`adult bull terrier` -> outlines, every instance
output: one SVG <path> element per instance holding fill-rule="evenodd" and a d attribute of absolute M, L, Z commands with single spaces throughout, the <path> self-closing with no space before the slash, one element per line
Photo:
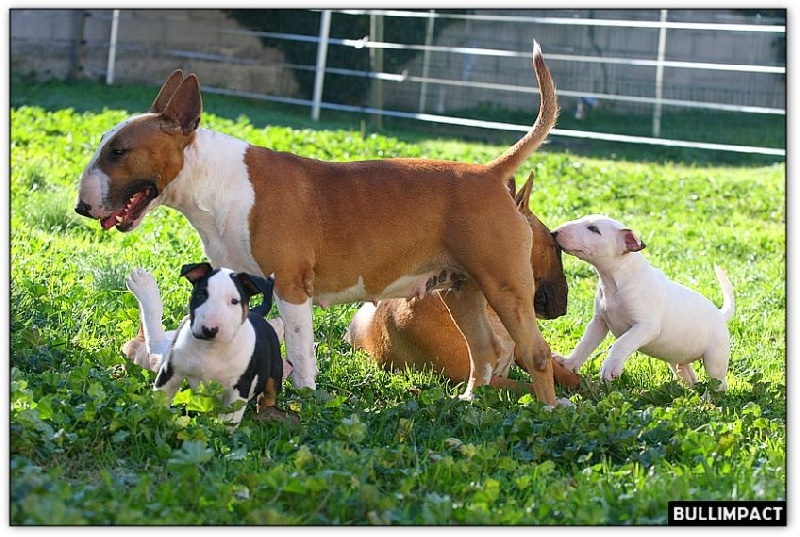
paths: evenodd
<path fill-rule="evenodd" d="M 153 275 L 142 269 L 134 269 L 125 284 L 139 301 L 141 322 L 140 333 L 124 345 L 123 353 L 137 365 L 158 371 L 153 388 L 167 392 L 169 404 L 185 378 L 192 389 L 197 389 L 200 383 L 215 380 L 225 387 L 222 404 L 231 405 L 240 400 L 246 403 L 258 394 L 257 420 L 291 416 L 276 408 L 276 399 L 281 389 L 284 373 L 292 367 L 282 360 L 279 337 L 272 325 L 260 314 L 249 309 L 249 298 L 263 292 L 265 299 L 260 308 L 267 312 L 271 304 L 273 282 L 260 277 L 234 272 L 225 268 L 213 269 L 209 263 L 185 264 L 181 272 L 193 285 L 188 314 L 174 331 L 165 332 L 162 328 L 163 305 Z M 222 421 L 234 426 L 239 425 L 247 405 L 238 409 L 221 417 Z"/>
<path fill-rule="evenodd" d="M 351 162 L 325 162 L 253 145 L 218 132 L 199 128 L 202 106 L 198 77 L 176 70 L 167 80 L 147 113 L 130 117 L 103 135 L 100 145 L 81 176 L 76 212 L 99 221 L 104 229 L 133 230 L 155 206 L 163 204 L 181 211 L 199 233 L 205 255 L 213 265 L 263 276 L 274 275 L 276 302 L 285 326 L 285 344 L 295 386 L 315 388 L 317 376 L 311 306 L 417 296 L 438 289 L 457 287 L 477 303 L 487 299 L 514 341 L 516 358 L 531 372 L 536 399 L 550 405 L 556 404 L 549 349 L 536 324 L 533 301 L 533 277 L 528 254 L 532 245 L 531 229 L 506 191 L 506 182 L 547 137 L 559 113 L 554 85 L 538 44 L 534 42 L 533 63 L 541 94 L 539 113 L 531 129 L 502 155 L 487 164 L 404 158 Z M 474 387 L 491 381 L 490 357 L 471 352 L 472 374 L 462 397 L 469 398 Z M 471 320 L 454 318 L 459 326 Z"/>
<path fill-rule="evenodd" d="M 487 305 L 481 310 L 475 308 L 480 305 L 462 300 L 455 292 L 435 291 L 419 298 L 382 300 L 376 304 L 367 301 L 354 315 L 344 338 L 354 347 L 367 352 L 371 360 L 389 370 L 418 369 L 430 368 L 455 382 L 466 382 L 471 376 L 469 352 L 465 337 L 452 320 L 450 311 L 455 308 L 465 309 L 453 317 L 474 319 L 474 323 L 461 328 L 472 330 L 469 340 L 480 342 L 493 357 L 490 383 L 492 387 L 533 390 L 529 383 L 519 383 L 507 378 L 513 357 L 514 343 L 492 308 Z M 520 213 L 526 218 L 533 233 L 533 245 L 530 258 L 535 284 L 534 304 L 537 318 L 550 319 L 566 314 L 568 288 L 561 260 L 561 252 L 549 230 L 530 209 L 529 202 L 533 181 L 532 173 L 517 194 L 514 179 L 509 181 L 508 187 Z M 580 385 L 580 376 L 553 361 L 554 382 L 573 389 Z"/>
<path fill-rule="evenodd" d="M 600 375 L 603 380 L 613 380 L 619 376 L 628 357 L 637 350 L 667 362 L 676 376 L 691 387 L 698 380 L 691 363 L 702 357 L 707 376 L 720 380 L 719 390 L 727 389 L 726 377 L 730 355 L 730 337 L 727 324 L 734 316 L 734 295 L 730 281 L 723 270 L 715 264 L 715 271 L 723 293 L 723 303 L 721 310 L 700 294 L 668 279 L 663 272 L 653 267 L 640 252 L 646 246 L 633 232 L 622 224 L 604 215 L 588 215 L 557 227 L 553 232 L 556 241 L 565 252 L 593 265 L 600 278 L 594 304 L 594 315 L 574 351 L 561 361 L 567 369 L 577 371 L 610 331 L 617 337 L 601 366 Z"/>

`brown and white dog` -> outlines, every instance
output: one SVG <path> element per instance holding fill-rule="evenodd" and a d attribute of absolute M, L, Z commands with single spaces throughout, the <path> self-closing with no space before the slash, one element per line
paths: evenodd
<path fill-rule="evenodd" d="M 530 383 L 520 383 L 507 378 L 514 356 L 514 343 L 492 308 L 486 304 L 482 310 L 474 308 L 481 306 L 450 291 L 435 291 L 418 298 L 381 300 L 376 304 L 367 301 L 353 317 L 344 338 L 355 348 L 364 350 L 374 362 L 388 370 L 419 369 L 430 368 L 454 382 L 465 382 L 471 377 L 469 351 L 462 330 L 473 330 L 469 339 L 486 347 L 486 353 L 494 355 L 490 385 L 494 387 L 532 390 Z M 537 318 L 550 319 L 566 314 L 568 289 L 561 259 L 561 251 L 549 230 L 530 209 L 529 200 L 534 178 L 532 173 L 517 194 L 514 180 L 509 181 L 509 190 L 515 200 L 518 211 L 527 219 L 533 234 L 533 245 L 530 260 L 535 282 L 534 304 Z M 580 376 L 553 360 L 553 376 L 556 383 L 571 389 L 577 388 L 581 381 Z M 474 320 L 469 326 L 456 327 L 449 312 L 454 308 L 464 309 L 456 316 Z"/>
<path fill-rule="evenodd" d="M 515 355 L 531 373 L 536 399 L 550 405 L 556 404 L 549 347 L 537 327 L 531 290 L 535 287 L 528 253 L 533 245 L 530 227 L 509 196 L 505 183 L 547 137 L 556 120 L 558 109 L 554 85 L 538 44 L 534 43 L 533 63 L 541 93 L 540 110 L 530 131 L 499 157 L 486 164 L 406 158 L 351 162 L 325 162 L 253 145 L 227 135 L 199 127 L 202 109 L 199 80 L 177 69 L 164 84 L 148 113 L 132 116 L 105 133 L 80 182 L 76 212 L 99 221 L 104 229 L 133 230 L 150 210 L 161 204 L 180 210 L 199 233 L 205 255 L 213 265 L 262 276 L 274 275 L 276 302 L 284 323 L 287 359 L 295 366 L 291 377 L 295 386 L 315 388 L 317 372 L 311 306 L 418 296 L 437 289 L 457 287 L 478 304 L 487 299 L 516 344 Z M 473 351 L 471 375 L 462 398 L 469 398 L 475 386 L 490 383 L 493 356 Z M 457 317 L 453 320 L 460 326 L 471 321 Z"/>

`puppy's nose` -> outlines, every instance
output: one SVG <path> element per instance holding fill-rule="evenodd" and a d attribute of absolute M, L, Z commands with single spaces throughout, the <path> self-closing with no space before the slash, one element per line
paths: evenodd
<path fill-rule="evenodd" d="M 218 332 L 218 327 L 212 327 L 202 326 L 202 332 L 205 337 L 209 339 L 214 339 L 216 335 Z"/>
<path fill-rule="evenodd" d="M 90 211 L 91 209 L 91 205 L 86 204 L 83 200 L 79 200 L 75 207 L 75 211 L 79 214 L 85 217 L 91 217 Z"/>

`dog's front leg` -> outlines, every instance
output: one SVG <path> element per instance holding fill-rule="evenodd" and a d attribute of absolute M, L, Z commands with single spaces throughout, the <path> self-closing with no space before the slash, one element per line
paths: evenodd
<path fill-rule="evenodd" d="M 180 375 L 176 374 L 174 369 L 169 361 L 168 361 L 163 364 L 159 370 L 154 383 L 154 390 L 163 390 L 167 396 L 167 407 L 171 406 L 173 398 L 182 384 L 183 379 Z"/>
<path fill-rule="evenodd" d="M 315 380 L 318 372 L 314 346 L 312 298 L 308 297 L 302 304 L 295 304 L 283 299 L 278 294 L 276 301 L 280 316 L 283 320 L 284 328 L 284 338 L 286 349 L 287 360 L 293 367 L 291 378 L 295 387 L 317 389 Z"/>
<path fill-rule="evenodd" d="M 606 336 L 608 332 L 608 326 L 599 316 L 595 315 L 587 326 L 578 344 L 572 352 L 567 358 L 561 359 L 557 358 L 566 369 L 577 372 L 590 355 L 600 344 Z"/>
<path fill-rule="evenodd" d="M 139 303 L 139 308 L 146 351 L 149 356 L 149 364 L 139 363 L 141 367 L 148 367 L 155 372 L 161 368 L 161 363 L 169 347 L 170 341 L 162 327 L 163 305 L 157 285 L 152 274 L 141 268 L 135 268 L 126 281 L 126 285 L 136 298 Z"/>
<path fill-rule="evenodd" d="M 219 420 L 226 425 L 229 430 L 236 428 L 240 423 L 246 410 L 248 401 L 246 399 L 239 397 L 238 390 L 230 390 L 225 393 L 222 401 L 224 405 L 229 406 L 233 405 L 238 402 L 242 402 L 242 407 L 232 412 L 223 414 L 219 416 Z"/>
<path fill-rule="evenodd" d="M 631 354 L 654 339 L 658 334 L 658 326 L 654 324 L 641 322 L 635 324 L 619 337 L 612 346 L 608 355 L 601 365 L 600 375 L 603 380 L 613 380 L 619 377 L 622 372 L 625 362 Z"/>

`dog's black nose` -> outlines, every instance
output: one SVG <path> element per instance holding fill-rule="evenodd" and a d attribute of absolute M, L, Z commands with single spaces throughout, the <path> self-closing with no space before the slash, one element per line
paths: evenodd
<path fill-rule="evenodd" d="M 90 211 L 91 209 L 91 205 L 86 204 L 83 200 L 79 200 L 75 207 L 75 211 L 79 214 L 85 217 L 91 217 Z"/>
<path fill-rule="evenodd" d="M 215 337 L 218 332 L 218 327 L 210 327 L 202 326 L 202 331 L 204 336 L 209 339 L 213 339 Z"/>

